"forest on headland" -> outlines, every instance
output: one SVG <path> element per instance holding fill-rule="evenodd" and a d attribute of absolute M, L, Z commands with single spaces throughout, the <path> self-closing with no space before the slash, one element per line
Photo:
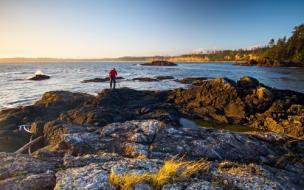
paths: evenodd
<path fill-rule="evenodd" d="M 261 47 L 250 49 L 226 50 L 219 50 L 174 56 L 148 56 L 140 57 L 128 56 L 116 58 L 90 59 L 68 59 L 46 58 L 0 58 L 0 62 L 70 62 L 75 62 L 114 61 L 143 61 L 164 60 L 174 62 L 212 62 L 221 61 L 225 62 L 229 61 L 234 62 L 238 62 L 242 65 L 274 66 L 304 66 L 304 24 L 295 27 L 290 38 L 283 37 L 276 40 L 274 39 L 270 39 L 269 43 Z"/>
<path fill-rule="evenodd" d="M 271 39 L 268 44 L 262 47 L 259 47 L 252 49 L 227 50 L 215 51 L 207 53 L 195 54 L 190 54 L 174 57 L 167 58 L 171 61 L 184 61 L 188 60 L 213 61 L 234 61 L 243 62 L 248 65 L 274 66 L 304 66 L 304 24 L 295 27 L 290 38 L 283 37 L 276 40 L 275 39 Z"/>
<path fill-rule="evenodd" d="M 304 66 L 304 24 L 295 27 L 290 38 L 283 37 L 276 40 L 274 39 L 270 39 L 269 43 L 263 47 L 259 47 L 251 49 L 226 50 L 210 51 L 206 53 L 184 54 L 186 55 L 162 57 L 160 56 L 150 57 L 123 57 L 116 59 L 122 61 L 138 61 L 142 60 L 147 61 L 156 60 L 160 59 L 175 62 L 194 62 L 231 61 L 239 62 L 244 65 L 276 66 Z"/>

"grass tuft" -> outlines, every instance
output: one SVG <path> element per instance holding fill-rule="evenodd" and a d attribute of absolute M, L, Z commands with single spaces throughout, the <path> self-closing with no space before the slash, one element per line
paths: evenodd
<path fill-rule="evenodd" d="M 109 177 L 109 182 L 116 187 L 117 187 L 122 190 L 130 190 L 134 189 L 134 185 L 140 183 L 149 182 L 151 178 L 150 174 L 149 173 L 137 174 L 131 174 L 117 175 L 114 173 L 112 171 Z"/>
<path fill-rule="evenodd" d="M 140 183 L 146 183 L 151 185 L 157 189 L 161 189 L 162 186 L 168 183 L 176 182 L 185 180 L 191 176 L 201 171 L 204 171 L 209 169 L 210 164 L 204 160 L 196 161 L 183 161 L 175 157 L 165 161 L 161 168 L 155 173 L 132 174 L 116 175 L 115 173 L 111 172 L 109 179 L 111 184 L 117 187 L 122 190 L 129 190 L 133 189 L 134 185 Z"/>

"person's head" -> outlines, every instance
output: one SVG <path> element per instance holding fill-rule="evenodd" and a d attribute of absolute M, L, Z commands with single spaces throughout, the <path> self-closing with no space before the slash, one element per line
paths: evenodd
<path fill-rule="evenodd" d="M 112 68 L 112 70 L 115 70 L 115 68 Z"/>

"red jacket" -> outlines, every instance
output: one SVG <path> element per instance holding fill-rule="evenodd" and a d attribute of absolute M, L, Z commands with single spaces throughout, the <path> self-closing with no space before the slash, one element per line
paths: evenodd
<path fill-rule="evenodd" d="M 109 72 L 109 77 L 112 78 L 117 76 L 117 71 L 113 69 Z"/>

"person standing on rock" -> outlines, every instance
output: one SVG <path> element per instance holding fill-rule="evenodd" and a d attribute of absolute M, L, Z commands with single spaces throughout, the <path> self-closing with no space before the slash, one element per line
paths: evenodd
<path fill-rule="evenodd" d="M 114 90 L 116 86 L 116 78 L 118 74 L 115 68 L 111 69 L 113 70 L 110 70 L 109 74 L 110 82 L 110 87 L 112 90 L 112 85 Z"/>

